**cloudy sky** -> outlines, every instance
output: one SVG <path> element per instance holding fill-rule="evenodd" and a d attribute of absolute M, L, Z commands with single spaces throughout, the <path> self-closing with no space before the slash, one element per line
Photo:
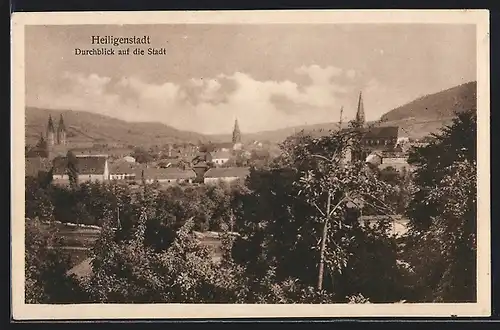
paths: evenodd
<path fill-rule="evenodd" d="M 297 125 L 339 121 L 340 106 L 344 106 L 344 120 L 353 119 L 358 95 L 362 90 L 367 120 L 377 119 L 384 113 L 415 98 L 476 79 L 476 58 L 475 27 L 471 25 L 334 24 L 322 25 L 197 25 L 53 26 L 30 26 L 26 28 L 26 105 L 37 107 L 91 111 L 130 121 L 158 121 L 180 129 L 208 133 L 229 133 L 236 117 L 242 131 L 252 132 Z M 150 36 L 152 47 L 167 49 L 167 56 L 74 56 L 74 48 L 92 48 L 91 39 L 93 35 L 130 36 Z"/>

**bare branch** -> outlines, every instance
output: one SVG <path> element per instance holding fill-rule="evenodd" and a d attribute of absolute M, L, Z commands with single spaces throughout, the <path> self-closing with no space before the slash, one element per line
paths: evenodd
<path fill-rule="evenodd" d="M 322 159 L 329 162 L 332 161 L 326 157 L 322 156 L 323 155 L 314 154 L 311 156 L 316 157 Z"/>
<path fill-rule="evenodd" d="M 347 196 L 343 196 L 345 197 L 342 197 L 340 201 L 333 207 L 328 216 L 329 219 L 331 216 L 341 204 L 341 203 L 345 201 L 346 198 L 347 200 Z"/>
<path fill-rule="evenodd" d="M 392 213 L 388 215 L 398 215 L 394 212 L 395 211 L 391 209 L 383 206 L 376 205 L 367 201 L 365 201 L 366 204 L 372 206 L 376 209 L 382 210 L 385 211 L 389 211 L 389 213 Z"/>
<path fill-rule="evenodd" d="M 386 210 L 391 211 L 392 213 L 392 215 L 396 215 L 396 213 L 392 207 L 388 205 L 384 202 L 378 198 L 370 194 L 365 193 L 364 195 L 365 195 L 372 198 L 373 199 L 379 202 L 382 206 L 386 208 Z"/>
<path fill-rule="evenodd" d="M 315 202 L 313 204 L 318 211 L 320 212 L 323 217 L 326 217 L 325 213 L 321 210 Z"/>

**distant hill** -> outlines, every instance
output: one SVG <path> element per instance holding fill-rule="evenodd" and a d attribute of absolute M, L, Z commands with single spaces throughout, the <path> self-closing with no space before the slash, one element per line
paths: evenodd
<path fill-rule="evenodd" d="M 476 89 L 477 83 L 474 81 L 432 94 L 426 95 L 406 104 L 389 111 L 381 117 L 380 121 L 376 123 L 370 123 L 379 126 L 399 126 L 405 136 L 416 138 L 421 138 L 432 133 L 439 131 L 440 128 L 451 123 L 455 113 L 469 109 L 476 109 Z M 293 134 L 302 130 L 309 132 L 327 133 L 330 130 L 334 130 L 339 128 L 339 123 L 335 122 L 312 125 L 307 125 L 292 127 L 270 131 L 265 131 L 257 133 L 243 134 L 243 138 L 249 140 L 266 140 L 274 142 L 281 141 Z M 364 104 L 366 108 L 369 109 L 369 105 Z M 341 126 L 346 127 L 347 123 L 345 123 Z"/>
<path fill-rule="evenodd" d="M 424 96 L 390 111 L 381 117 L 381 121 L 395 121 L 414 118 L 420 121 L 446 119 L 454 116 L 455 111 L 459 112 L 468 109 L 476 108 L 477 98 L 476 92 L 477 86 L 477 82 L 470 82 L 436 93 Z"/>
<path fill-rule="evenodd" d="M 128 145 L 141 146 L 160 145 L 170 143 L 180 143 L 187 142 L 195 143 L 207 141 L 207 137 L 198 133 L 179 130 L 164 124 L 156 123 L 138 122 L 140 123 L 129 122 L 106 116 L 94 113 L 82 111 L 44 109 L 31 107 L 27 107 L 25 113 L 25 132 L 27 144 L 34 144 L 39 138 L 41 133 L 45 134 L 49 115 L 51 115 L 56 126 L 62 113 L 68 131 L 67 136 L 70 143 L 77 144 L 104 144 Z"/>
<path fill-rule="evenodd" d="M 63 114 L 68 131 L 68 138 L 71 143 L 100 143 L 142 146 L 161 145 L 169 143 L 199 142 L 224 142 L 231 141 L 231 134 L 211 135 L 205 135 L 198 133 L 179 130 L 167 125 L 159 123 L 140 123 L 128 122 L 102 115 L 83 111 L 53 110 L 28 107 L 26 111 L 26 142 L 31 145 L 37 142 L 41 132 L 45 132 L 49 113 L 53 118 L 56 125 L 59 119 L 59 115 Z M 421 138 L 431 133 L 436 132 L 444 125 L 451 123 L 455 111 L 462 111 L 467 109 L 476 108 L 476 82 L 474 81 L 432 94 L 427 95 L 389 111 L 382 116 L 378 126 L 399 126 L 407 137 Z M 287 137 L 302 130 L 324 134 L 331 130 L 339 129 L 339 124 L 335 122 L 312 125 L 305 125 L 255 133 L 249 133 L 241 132 L 244 142 L 253 140 L 266 141 L 273 143 L 281 142 Z M 369 110 L 369 104 L 364 105 Z M 347 123 L 342 126 L 346 127 Z"/>

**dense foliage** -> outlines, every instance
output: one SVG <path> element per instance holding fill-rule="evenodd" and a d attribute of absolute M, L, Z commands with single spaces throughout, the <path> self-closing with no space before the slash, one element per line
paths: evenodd
<path fill-rule="evenodd" d="M 282 145 L 283 154 L 269 168 L 252 171 L 247 181 L 248 192 L 244 197 L 245 208 L 238 214 L 237 221 L 241 238 L 236 241 L 233 250 L 233 256 L 238 263 L 245 265 L 249 277 L 254 277 L 256 283 L 260 282 L 270 269 L 274 270 L 276 278 L 280 281 L 292 277 L 297 283 L 335 294 L 334 301 L 345 301 L 346 297 L 360 292 L 373 301 L 398 301 L 408 296 L 405 281 L 407 269 L 398 265 L 398 248 L 385 223 L 374 229 L 361 227 L 357 220 L 360 212 L 391 212 L 391 200 L 395 187 L 381 180 L 360 162 L 342 165 L 345 146 L 355 147 L 356 137 L 337 133 L 328 136 L 317 138 L 304 134 L 299 134 L 288 139 Z M 322 252 L 325 265 L 323 273 L 317 267 L 321 264 Z"/>
<path fill-rule="evenodd" d="M 37 178 L 28 177 L 26 183 L 26 217 L 33 218 L 47 219 L 67 223 L 72 223 L 101 226 L 107 210 L 113 210 L 116 222 L 119 213 L 122 222 L 126 221 L 127 215 L 133 206 L 132 199 L 143 190 L 134 190 L 127 185 L 117 184 L 103 184 L 95 182 L 83 182 L 73 189 L 63 186 L 45 184 L 45 177 Z M 215 231 L 229 229 L 231 225 L 231 205 L 236 204 L 235 197 L 243 187 L 237 184 L 222 184 L 216 185 L 184 186 L 173 186 L 160 190 L 155 197 L 157 201 L 159 215 L 164 223 L 180 223 L 190 217 L 194 218 L 195 230 L 204 231 L 210 230 Z M 153 184 L 146 189 L 154 189 Z"/>
<path fill-rule="evenodd" d="M 25 251 L 25 297 L 26 303 L 69 303 L 77 301 L 85 301 L 86 295 L 75 278 L 66 274 L 69 268 L 69 256 L 59 249 L 60 244 L 54 232 L 46 227 L 38 220 L 26 220 Z"/>
<path fill-rule="evenodd" d="M 322 303 L 414 302 L 429 301 L 446 302 L 475 300 L 476 198 L 475 113 L 459 114 L 453 124 L 434 137 L 428 146 L 413 149 L 409 160 L 416 170 L 399 172 L 389 169 L 381 171 L 365 166 L 364 161 L 344 162 L 346 152 L 359 153 L 359 137 L 351 131 L 333 132 L 329 136 L 315 137 L 300 132 L 281 143 L 281 155 L 271 161 L 265 156 L 259 166 L 253 166 L 246 182 L 232 185 L 176 185 L 163 190 L 150 184 L 134 189 L 126 185 L 75 182 L 70 188 L 50 184 L 50 173 L 26 180 L 26 217 L 33 220 L 26 221 L 26 302 L 122 302 L 289 303 Z M 78 281 L 67 273 L 70 266 L 52 233 L 39 220 L 98 225 L 103 229 L 91 252 L 91 272 Z M 405 211 L 412 221 L 408 234 L 401 237 L 391 232 L 391 216 Z M 219 232 L 222 243 L 220 259 L 202 240 L 197 232 Z M 361 215 L 379 216 L 374 223 L 359 222 Z"/>
<path fill-rule="evenodd" d="M 418 284 L 421 300 L 454 302 L 475 301 L 476 297 L 476 230 L 477 184 L 476 139 L 477 126 L 475 109 L 458 114 L 452 124 L 444 128 L 441 133 L 433 135 L 433 139 L 427 146 L 415 149 L 410 155 L 409 161 L 416 166 L 414 183 L 417 189 L 413 195 L 407 213 L 413 221 L 406 248 L 409 261 L 420 276 Z"/>

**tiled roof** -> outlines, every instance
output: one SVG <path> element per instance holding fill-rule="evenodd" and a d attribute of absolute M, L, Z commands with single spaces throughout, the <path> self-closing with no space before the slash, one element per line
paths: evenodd
<path fill-rule="evenodd" d="M 47 158 L 35 157 L 31 157 L 29 158 L 25 158 L 25 176 L 34 176 L 36 177 L 38 175 L 39 171 L 44 171 L 48 172 L 49 171 L 51 167 L 51 163 Z"/>
<path fill-rule="evenodd" d="M 367 129 L 364 135 L 364 138 L 385 138 L 396 139 L 399 135 L 399 127 L 395 126 L 389 126 L 385 127 L 374 127 Z"/>
<path fill-rule="evenodd" d="M 222 168 L 212 168 L 207 171 L 204 176 L 206 178 L 215 178 L 234 177 L 238 177 L 243 178 L 249 175 L 249 168 L 245 167 L 232 167 L 224 168 L 220 167 Z"/>
<path fill-rule="evenodd" d="M 183 170 L 179 168 L 175 167 L 170 167 L 168 168 L 147 168 L 136 170 L 136 177 L 141 179 L 142 175 L 142 171 L 144 171 L 144 179 L 148 180 L 149 179 L 154 179 L 152 180 L 159 179 L 157 180 L 164 179 L 192 179 L 196 177 L 196 173 L 191 170 Z"/>
<path fill-rule="evenodd" d="M 90 156 L 76 157 L 77 161 L 77 170 L 80 175 L 93 174 L 103 174 L 104 172 L 107 157 L 103 156 L 95 156 Z M 65 174 L 67 166 L 67 157 L 56 157 L 53 162 L 54 168 L 54 174 Z"/>
<path fill-rule="evenodd" d="M 136 169 L 137 167 L 130 163 L 124 162 L 118 162 L 110 165 L 110 169 L 109 170 L 110 174 L 132 174 L 136 173 Z"/>
<path fill-rule="evenodd" d="M 389 139 L 397 139 L 399 136 L 399 127 L 395 126 L 386 126 L 384 127 L 374 127 L 366 128 L 362 129 L 363 134 L 363 138 L 370 139 L 382 138 Z M 349 132 L 354 130 L 351 128 L 346 129 L 342 129 L 342 132 Z"/>

